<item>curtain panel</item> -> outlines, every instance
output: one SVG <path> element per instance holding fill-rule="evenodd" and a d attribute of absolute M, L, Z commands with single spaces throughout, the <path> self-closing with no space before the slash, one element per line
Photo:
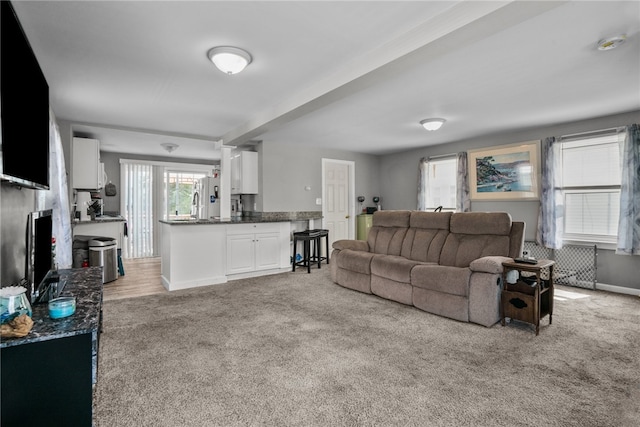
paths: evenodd
<path fill-rule="evenodd" d="M 153 207 L 154 200 L 153 196 L 154 168 L 152 164 L 144 163 L 121 163 L 121 205 L 129 230 L 129 237 L 124 247 L 123 258 L 137 258 L 154 256 L 154 225 L 155 221 Z"/>
<path fill-rule="evenodd" d="M 39 190 L 37 194 L 36 205 L 37 210 L 52 209 L 52 235 L 56 238 L 55 263 L 57 268 L 72 268 L 72 239 L 71 214 L 68 193 L 68 187 L 66 170 L 63 152 L 62 142 L 56 117 L 50 108 L 49 140 L 50 191 Z"/>
<path fill-rule="evenodd" d="M 622 175 L 621 180 L 620 213 L 616 254 L 636 255 L 640 255 L 640 127 L 637 123 L 628 127 L 620 148 L 621 152 L 621 169 Z"/>
<path fill-rule="evenodd" d="M 423 157 L 419 160 L 418 181 L 417 204 L 417 210 L 424 211 L 426 210 L 426 205 L 428 186 L 428 159 Z"/>
<path fill-rule="evenodd" d="M 456 200 L 457 204 L 456 208 L 457 212 L 470 212 L 471 208 L 470 193 L 468 170 L 468 159 L 467 152 L 461 152 L 457 154 L 457 163 Z"/>
<path fill-rule="evenodd" d="M 563 242 L 564 206 L 562 192 L 561 171 L 562 157 L 561 144 L 558 137 L 549 137 L 544 140 L 541 147 L 542 155 L 542 164 L 540 205 L 536 238 L 537 243 L 551 249 L 561 249 Z"/>

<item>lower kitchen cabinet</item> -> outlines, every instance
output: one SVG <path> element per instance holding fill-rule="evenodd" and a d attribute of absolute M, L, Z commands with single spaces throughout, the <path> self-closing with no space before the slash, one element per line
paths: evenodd
<path fill-rule="evenodd" d="M 227 226 L 227 274 L 229 275 L 283 268 L 288 268 L 290 223 L 286 222 L 278 223 L 239 224 Z"/>

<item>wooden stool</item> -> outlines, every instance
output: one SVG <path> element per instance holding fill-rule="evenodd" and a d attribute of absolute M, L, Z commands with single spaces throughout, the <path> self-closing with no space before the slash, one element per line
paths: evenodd
<path fill-rule="evenodd" d="M 308 231 L 296 232 L 293 233 L 293 266 L 292 271 L 295 271 L 297 265 L 298 266 L 307 267 L 308 273 L 310 273 L 310 268 L 312 263 L 315 262 L 315 257 L 317 259 L 319 269 L 322 261 L 316 256 L 311 254 L 311 244 L 314 243 L 314 255 L 317 248 L 320 236 L 320 233 L 312 230 L 306 230 Z M 303 242 L 303 257 L 301 261 L 296 261 L 296 253 L 298 240 Z"/>

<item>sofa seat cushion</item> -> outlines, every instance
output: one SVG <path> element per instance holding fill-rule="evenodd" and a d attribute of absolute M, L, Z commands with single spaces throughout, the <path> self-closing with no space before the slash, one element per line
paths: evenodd
<path fill-rule="evenodd" d="M 363 274 L 371 274 L 371 269 L 370 267 L 371 261 L 375 254 L 368 252 L 349 250 L 351 249 L 346 249 L 340 251 L 337 255 L 336 263 L 339 268 Z"/>
<path fill-rule="evenodd" d="M 371 262 L 371 270 L 372 274 L 399 282 L 406 283 L 411 283 L 411 271 L 416 265 L 420 265 L 421 263 L 417 261 L 412 261 L 400 256 L 384 255 L 375 255 Z"/>
<path fill-rule="evenodd" d="M 468 268 L 434 265 L 418 265 L 413 268 L 411 272 L 411 284 L 415 287 L 445 293 L 454 295 L 468 297 L 469 281 L 472 271 Z"/>

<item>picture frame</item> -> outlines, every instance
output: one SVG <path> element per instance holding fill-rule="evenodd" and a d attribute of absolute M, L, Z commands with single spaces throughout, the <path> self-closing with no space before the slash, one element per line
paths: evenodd
<path fill-rule="evenodd" d="M 506 201 L 539 200 L 540 172 L 540 140 L 536 140 L 506 145 L 490 147 L 468 151 L 468 157 L 470 196 L 472 200 L 502 200 Z"/>

